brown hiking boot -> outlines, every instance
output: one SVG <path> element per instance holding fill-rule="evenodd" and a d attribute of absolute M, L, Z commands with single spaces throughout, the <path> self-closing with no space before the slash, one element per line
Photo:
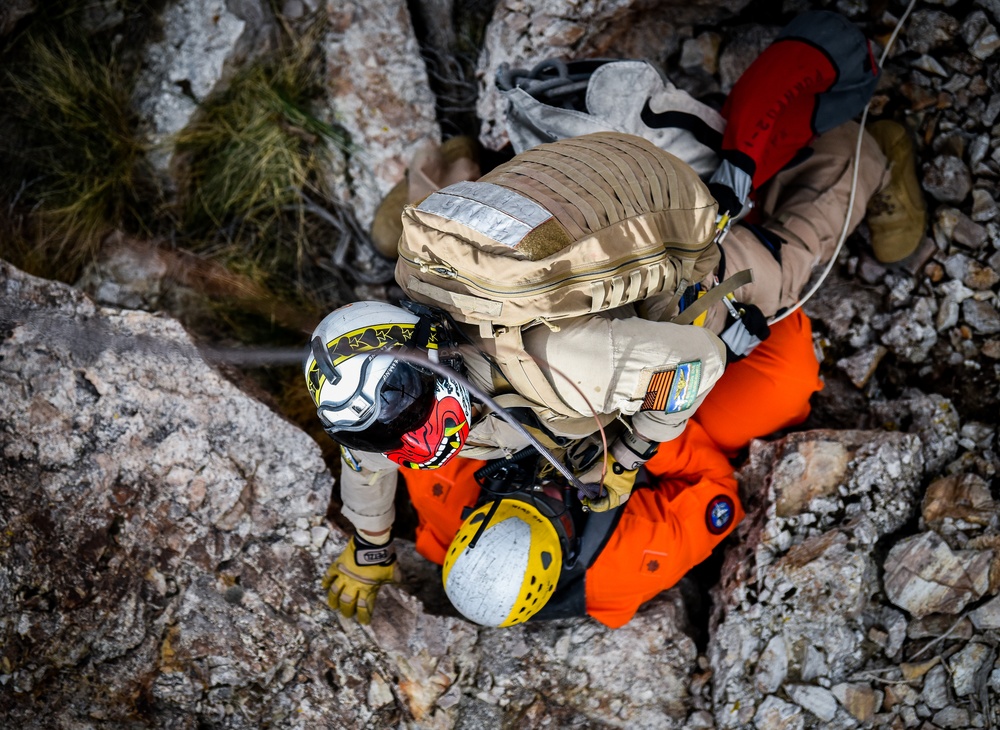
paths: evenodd
<path fill-rule="evenodd" d="M 872 246 L 876 260 L 884 263 L 893 263 L 901 261 L 916 251 L 925 233 L 927 222 L 926 204 L 916 174 L 914 146 L 905 128 L 898 123 L 888 120 L 880 120 L 867 127 L 867 131 L 875 140 L 890 164 L 890 181 L 883 189 L 874 195 L 868 203 L 866 217 L 871 234 Z"/>
<path fill-rule="evenodd" d="M 382 256 L 391 259 L 397 258 L 398 241 L 402 233 L 401 217 L 403 209 L 408 201 L 408 187 L 406 178 L 394 186 L 381 202 L 375 213 L 371 226 L 370 235 L 375 248 Z"/>
<path fill-rule="evenodd" d="M 402 232 L 401 214 L 406 204 L 417 202 L 433 192 L 456 182 L 479 179 L 480 175 L 476 142 L 471 137 L 454 137 L 440 145 L 429 141 L 420 146 L 414 154 L 405 179 L 396 185 L 381 202 L 375 214 L 370 231 L 373 243 L 380 254 L 391 259 L 396 259 L 398 242 Z"/>

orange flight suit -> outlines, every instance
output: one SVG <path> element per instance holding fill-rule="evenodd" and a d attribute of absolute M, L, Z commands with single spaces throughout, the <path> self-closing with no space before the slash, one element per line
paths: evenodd
<path fill-rule="evenodd" d="M 753 439 L 802 422 L 809 414 L 809 397 L 821 388 L 809 319 L 800 310 L 772 327 L 771 336 L 743 361 L 732 363 L 678 438 L 661 445 L 657 453 L 646 465 L 653 487 L 634 490 L 614 532 L 585 575 L 586 613 L 613 629 L 628 622 L 641 604 L 677 583 L 692 567 L 703 561 L 744 516 L 730 459 Z M 401 470 L 419 519 L 415 548 L 427 559 L 442 565 L 448 545 L 462 524 L 462 508 L 476 504 L 480 490 L 472 475 L 484 462 L 459 457 L 437 471 Z"/>

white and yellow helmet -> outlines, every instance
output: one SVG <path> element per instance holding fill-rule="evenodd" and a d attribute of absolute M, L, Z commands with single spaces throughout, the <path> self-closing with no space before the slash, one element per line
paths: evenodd
<path fill-rule="evenodd" d="M 402 466 L 431 470 L 445 464 L 461 450 L 469 431 L 471 411 L 470 395 L 455 379 L 437 376 L 429 370 L 392 356 L 392 349 L 409 346 L 425 350 L 430 358 L 436 354 L 435 329 L 429 324 L 423 327 L 420 317 L 402 308 L 384 302 L 366 301 L 344 306 L 329 314 L 315 329 L 304 365 L 305 380 L 319 417 L 327 433 L 346 448 L 381 453 Z"/>
<path fill-rule="evenodd" d="M 483 626 L 505 627 L 525 622 L 542 608 L 554 593 L 562 568 L 565 537 L 560 534 L 561 520 L 545 515 L 535 504 L 519 498 L 505 498 L 480 506 L 466 518 L 448 549 L 443 568 L 444 589 L 452 604 L 467 619 Z"/>

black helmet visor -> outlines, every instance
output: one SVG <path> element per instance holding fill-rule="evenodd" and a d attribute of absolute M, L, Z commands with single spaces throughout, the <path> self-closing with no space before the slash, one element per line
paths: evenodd
<path fill-rule="evenodd" d="M 435 401 L 436 376 L 423 369 L 396 359 L 385 376 L 375 395 L 375 420 L 362 431 L 351 431 L 327 429 L 327 433 L 335 440 L 350 449 L 382 453 L 398 448 L 402 445 L 402 435 L 419 427 L 428 419 Z"/>

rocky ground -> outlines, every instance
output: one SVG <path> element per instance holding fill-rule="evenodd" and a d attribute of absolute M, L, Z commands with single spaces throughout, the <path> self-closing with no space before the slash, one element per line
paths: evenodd
<path fill-rule="evenodd" d="M 804 430 L 753 445 L 740 474 L 747 517 L 714 565 L 654 602 L 623 630 L 611 632 L 586 619 L 481 631 L 435 608 L 435 575 L 410 552 L 403 563 L 412 579 L 402 590 L 388 589 L 373 626 L 361 629 L 324 609 L 317 580 L 345 537 L 323 518 L 334 484 L 313 442 L 230 382 L 239 373 L 210 368 L 176 321 L 131 308 L 156 308 L 158 279 L 126 266 L 89 275 L 85 288 L 98 300 L 0 264 L 0 595 L 0 715 L 10 727 L 381 727 L 920 728 L 988 728 L 1000 725 L 1000 451 L 997 432 L 1000 379 L 1000 1 L 918 2 L 894 49 L 872 107 L 872 118 L 898 118 L 913 132 L 931 223 L 924 246 L 904 267 L 883 268 L 868 255 L 864 227 L 849 241 L 833 274 L 809 303 L 826 385 Z M 474 94 L 479 139 L 487 149 L 503 146 L 502 111 L 490 80 L 501 62 L 524 67 L 551 55 L 648 57 L 664 65 L 675 82 L 697 94 L 725 91 L 792 12 L 813 6 L 839 9 L 882 43 L 905 7 L 897 2 L 721 2 L 652 3 L 501 0 L 486 30 Z M 371 152 L 345 162 L 353 171 L 339 178 L 343 197 L 364 221 L 402 172 L 416 139 L 457 131 L 437 98 L 471 88 L 440 72 L 462 29 L 431 20 L 460 15 L 458 1 L 335 3 L 335 23 L 323 42 L 332 67 L 329 108 Z M 170 104 L 180 74 L 200 74 L 194 90 L 222 83 L 224 67 L 250 55 L 267 13 L 250 3 L 178 2 L 172 55 L 151 48 L 146 97 L 158 124 L 184 125 L 185 104 Z M 288 20 L 315 9 L 310 2 L 286 2 Z M 200 13 L 219 18 L 212 26 L 189 21 Z"/>

